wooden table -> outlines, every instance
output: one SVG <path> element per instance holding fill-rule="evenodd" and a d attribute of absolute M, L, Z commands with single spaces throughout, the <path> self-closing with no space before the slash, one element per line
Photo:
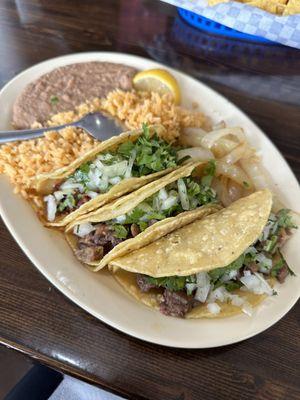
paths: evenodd
<path fill-rule="evenodd" d="M 300 399 L 300 372 L 299 303 L 280 322 L 257 337 L 235 345 L 211 350 L 182 350 L 166 348 L 136 340 L 103 324 L 73 304 L 52 286 L 30 263 L 2 224 L 0 230 L 0 339 L 2 343 L 12 347 L 46 364 L 132 399 L 212 400 L 221 399 Z M 178 68 L 197 77 L 226 96 L 252 117 L 281 150 L 296 174 L 300 176 L 299 106 L 300 102 L 300 51 L 278 46 L 262 46 L 231 41 L 227 39 L 213 37 L 190 28 L 178 16 L 175 8 L 157 1 L 111 0 L 64 1 L 60 0 L 2 0 L 0 4 L 0 82 L 1 86 L 22 70 L 40 61 L 60 55 L 83 51 L 119 51 L 142 55 Z"/>

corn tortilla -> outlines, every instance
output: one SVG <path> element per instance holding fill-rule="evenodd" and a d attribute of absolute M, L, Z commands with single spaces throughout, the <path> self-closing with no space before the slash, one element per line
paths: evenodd
<path fill-rule="evenodd" d="M 143 201 L 169 184 L 176 181 L 180 178 L 190 176 L 196 167 L 200 167 L 206 163 L 192 162 L 145 186 L 105 206 L 100 209 L 83 216 L 71 222 L 66 229 L 66 238 L 72 249 L 76 250 L 77 237 L 72 233 L 74 226 L 80 223 L 98 223 L 108 221 L 116 218 L 127 213 L 136 207 Z M 166 218 L 150 226 L 135 237 L 122 242 L 115 247 L 100 260 L 89 264 L 92 266 L 93 271 L 98 271 L 103 268 L 116 258 L 124 255 L 141 248 L 171 232 L 195 220 L 218 210 L 221 206 L 209 204 L 193 210 L 184 212 L 175 217 Z"/>
<path fill-rule="evenodd" d="M 149 275 L 153 277 L 185 276 L 202 271 L 208 271 L 228 265 L 235 260 L 258 238 L 267 222 L 272 207 L 272 193 L 268 190 L 261 190 L 234 202 L 229 207 L 193 222 L 161 238 L 142 248 L 110 262 L 111 266 L 138 273 Z"/>
<path fill-rule="evenodd" d="M 113 186 L 108 192 L 101 194 L 85 203 L 77 209 L 65 216 L 58 216 L 54 222 L 47 221 L 44 215 L 44 210 L 37 207 L 36 203 L 32 202 L 32 205 L 42 221 L 46 226 L 59 227 L 65 226 L 75 219 L 96 209 L 116 199 L 125 194 L 135 190 L 173 170 L 169 168 L 165 170 L 139 177 L 134 177 L 123 179 L 120 183 Z M 86 162 L 94 159 L 97 154 L 108 151 L 112 151 L 121 144 L 128 140 L 135 141 L 138 137 L 142 135 L 143 131 L 139 130 L 126 132 L 100 143 L 85 154 L 75 160 L 69 165 L 59 169 L 52 173 L 39 175 L 33 180 L 32 185 L 33 189 L 40 195 L 41 199 L 47 194 L 51 193 L 56 185 L 69 176 L 81 165 Z M 164 137 L 165 129 L 160 125 L 154 125 L 148 128 L 151 136 L 156 132 L 160 137 Z"/>

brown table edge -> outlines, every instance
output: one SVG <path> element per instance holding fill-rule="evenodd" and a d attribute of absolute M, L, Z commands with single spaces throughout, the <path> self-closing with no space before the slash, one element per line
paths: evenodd
<path fill-rule="evenodd" d="M 127 399 L 134 395 L 134 399 L 139 400 L 150 400 L 142 396 L 136 397 L 136 395 L 132 393 L 114 389 L 112 386 L 103 381 L 99 381 L 95 375 L 85 375 L 80 372 L 80 370 L 68 364 L 62 362 L 58 360 L 54 360 L 47 356 L 42 353 L 36 352 L 29 348 L 19 344 L 14 343 L 9 340 L 0 337 L 0 346 L 3 346 L 21 353 L 25 356 L 46 366 L 85 382 L 93 385 L 119 396 L 122 396 Z"/>

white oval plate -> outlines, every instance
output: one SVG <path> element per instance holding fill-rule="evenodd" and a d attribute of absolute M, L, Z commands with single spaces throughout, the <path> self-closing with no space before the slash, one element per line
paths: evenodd
<path fill-rule="evenodd" d="M 59 234 L 44 228 L 29 205 L 21 197 L 14 195 L 12 186 L 4 176 L 0 176 L 0 212 L 5 223 L 19 245 L 28 257 L 47 279 L 76 304 L 100 320 L 128 334 L 147 341 L 168 346 L 188 348 L 207 348 L 231 344 L 253 336 L 263 331 L 275 323 L 288 312 L 298 299 L 300 282 L 300 267 L 297 261 L 300 231 L 288 243 L 288 261 L 298 276 L 287 280 L 285 284 L 277 287 L 279 295 L 269 298 L 257 309 L 252 317 L 244 315 L 222 319 L 185 320 L 167 317 L 138 303 L 123 291 L 108 273 L 95 274 L 85 269 L 73 256 L 68 246 Z M 223 120 L 229 125 L 243 126 L 249 140 L 263 154 L 263 163 L 270 172 L 281 197 L 286 206 L 299 211 L 300 197 L 300 190 L 295 177 L 282 156 L 270 141 L 253 122 L 236 107 L 223 97 L 200 82 L 175 70 L 170 70 L 179 82 L 183 95 L 183 104 L 188 105 L 195 101 L 199 103 L 202 110 L 216 122 Z M 105 53 L 95 52 L 69 55 L 56 58 L 43 62 L 24 71 L 7 84 L 0 93 L 0 107 L 1 113 L 0 130 L 10 128 L 12 106 L 16 97 L 27 84 L 54 68 L 73 63 L 89 61 L 107 61 L 127 64 L 142 70 L 152 68 L 167 68 L 162 65 L 140 57 L 117 53 Z"/>

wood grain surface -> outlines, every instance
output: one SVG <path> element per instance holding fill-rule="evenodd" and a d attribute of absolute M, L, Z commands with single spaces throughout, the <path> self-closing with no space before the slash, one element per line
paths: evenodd
<path fill-rule="evenodd" d="M 258 336 L 238 344 L 210 350 L 187 350 L 166 348 L 136 340 L 103 324 L 72 303 L 46 281 L 29 261 L 1 222 L 0 232 L 0 341 L 48 365 L 103 387 L 130 399 L 190 400 L 247 399 L 300 399 L 300 361 L 299 304 L 274 326 Z M 0 86 L 4 84 L 22 70 L 42 60 L 69 53 L 85 51 L 121 51 L 152 58 L 195 76 L 229 98 L 251 117 L 267 134 L 281 151 L 298 177 L 300 177 L 300 144 L 299 137 L 300 115 L 300 51 L 275 45 L 269 46 L 246 43 L 211 36 L 190 27 L 179 18 L 175 8 L 157 1 L 123 0 L 52 1 L 42 0 L 1 0 L 0 5 Z"/>

